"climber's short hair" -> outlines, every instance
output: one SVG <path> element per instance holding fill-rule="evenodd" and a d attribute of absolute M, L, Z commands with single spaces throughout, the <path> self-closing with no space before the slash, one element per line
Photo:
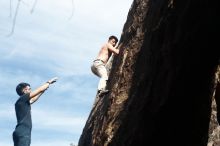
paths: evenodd
<path fill-rule="evenodd" d="M 22 82 L 23 83 L 19 83 L 16 88 L 16 91 L 19 96 L 23 95 L 24 94 L 23 89 L 28 86 L 30 86 L 30 84 Z"/>
<path fill-rule="evenodd" d="M 118 38 L 115 36 L 113 35 L 108 38 L 110 39 L 108 40 L 115 39 L 116 43 L 118 42 Z"/>

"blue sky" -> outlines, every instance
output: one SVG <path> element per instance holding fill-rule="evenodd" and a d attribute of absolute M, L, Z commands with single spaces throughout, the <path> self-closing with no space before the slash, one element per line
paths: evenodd
<path fill-rule="evenodd" d="M 11 135 L 16 125 L 16 120 L 14 108 L 14 104 L 18 97 L 15 92 L 15 88 L 17 84 L 24 81 L 31 84 L 32 89 L 36 88 L 54 76 L 58 76 L 59 80 L 46 91 L 37 102 L 32 105 L 32 120 L 33 124 L 32 135 L 32 142 L 31 146 L 69 146 L 71 142 L 76 145 L 78 141 L 95 99 L 96 91 L 99 78 L 92 74 L 90 67 L 92 61 L 96 56 L 102 44 L 107 41 L 108 37 L 113 34 L 120 38 L 123 26 L 126 20 L 128 12 L 132 4 L 132 0 L 73 0 L 73 5 L 71 0 L 46 0 L 42 1 L 38 0 L 33 13 L 31 11 L 34 0 L 22 0 L 18 12 L 14 33 L 11 37 L 6 36 L 11 32 L 13 17 L 15 11 L 17 0 L 12 0 L 12 16 L 10 16 L 10 1 L 0 0 L 0 90 L 0 146 L 12 146 L 13 143 Z"/>

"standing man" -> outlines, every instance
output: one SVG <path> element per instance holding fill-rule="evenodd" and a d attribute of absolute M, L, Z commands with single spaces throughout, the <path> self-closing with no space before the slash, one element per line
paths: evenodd
<path fill-rule="evenodd" d="M 37 90 L 31 91 L 31 86 L 27 83 L 21 83 L 17 85 L 16 90 L 17 94 L 20 96 L 18 100 L 16 101 L 15 106 L 16 116 L 17 120 L 17 124 L 14 133 L 13 131 L 13 136 L 14 146 L 30 146 L 31 140 L 31 131 L 32 127 L 31 112 L 31 104 L 38 100 L 40 96 L 44 93 L 44 91 L 48 89 L 50 84 L 52 84 L 57 81 L 57 77 L 56 77 L 49 80 L 41 86 L 36 89 Z"/>
<path fill-rule="evenodd" d="M 110 36 L 108 40 L 101 48 L 99 52 L 97 57 L 96 58 L 93 62 L 92 66 L 91 67 L 92 72 L 99 77 L 100 77 L 100 80 L 98 86 L 98 92 L 99 96 L 101 96 L 108 93 L 110 91 L 106 89 L 106 83 L 108 79 L 108 75 L 107 70 L 105 66 L 109 59 L 112 54 L 119 54 L 119 50 L 115 47 L 118 41 L 117 37 L 115 36 Z"/>

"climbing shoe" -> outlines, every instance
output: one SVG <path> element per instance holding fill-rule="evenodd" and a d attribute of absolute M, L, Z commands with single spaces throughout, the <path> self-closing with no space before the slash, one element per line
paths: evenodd
<path fill-rule="evenodd" d="M 99 96 L 102 96 L 107 94 L 111 91 L 107 90 L 99 90 L 98 93 Z"/>

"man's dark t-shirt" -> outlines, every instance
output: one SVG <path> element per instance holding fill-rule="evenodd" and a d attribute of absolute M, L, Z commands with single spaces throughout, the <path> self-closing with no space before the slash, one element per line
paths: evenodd
<path fill-rule="evenodd" d="M 31 113 L 31 106 L 29 101 L 30 97 L 29 98 L 30 94 L 29 93 L 27 94 L 25 94 L 21 96 L 20 97 L 16 102 L 15 104 L 15 108 L 17 120 L 17 124 L 14 132 L 15 135 L 20 137 L 21 136 L 25 136 L 30 137 L 31 133 L 32 126 Z"/>

